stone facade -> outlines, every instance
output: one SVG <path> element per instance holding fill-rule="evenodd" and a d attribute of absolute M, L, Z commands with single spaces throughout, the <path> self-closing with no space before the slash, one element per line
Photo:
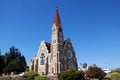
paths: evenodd
<path fill-rule="evenodd" d="M 59 73 L 63 70 L 65 70 L 69 68 L 73 68 L 77 69 L 78 68 L 77 64 L 77 60 L 76 57 L 75 52 L 72 45 L 71 40 L 69 39 L 64 40 L 64 37 L 62 28 L 60 19 L 58 11 L 58 9 L 56 9 L 56 13 L 54 19 L 54 21 L 52 29 L 51 39 L 51 43 L 47 43 L 49 42 L 42 41 L 38 50 L 38 52 L 36 56 L 30 61 L 30 70 L 36 71 L 41 74 L 54 74 Z"/>

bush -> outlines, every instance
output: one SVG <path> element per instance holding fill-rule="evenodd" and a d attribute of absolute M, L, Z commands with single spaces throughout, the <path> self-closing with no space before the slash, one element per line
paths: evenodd
<path fill-rule="evenodd" d="M 29 72 L 25 72 L 24 77 L 30 78 L 35 77 L 40 75 L 36 72 L 32 71 L 27 71 Z"/>
<path fill-rule="evenodd" d="M 85 79 L 97 79 L 102 80 L 106 74 L 107 73 L 105 73 L 100 69 L 102 68 L 94 67 L 90 67 L 86 73 L 85 75 Z"/>
<path fill-rule="evenodd" d="M 30 80 L 28 78 L 24 78 L 20 77 L 20 78 L 15 79 L 17 80 Z"/>
<path fill-rule="evenodd" d="M 26 67 L 25 72 L 29 72 L 29 68 L 27 68 Z"/>
<path fill-rule="evenodd" d="M 36 79 L 34 80 L 49 80 L 51 79 L 45 76 L 38 76 L 34 78 Z"/>
<path fill-rule="evenodd" d="M 84 80 L 84 72 L 83 71 L 79 71 L 71 68 L 65 71 L 62 71 L 62 72 L 58 74 L 58 80 Z"/>

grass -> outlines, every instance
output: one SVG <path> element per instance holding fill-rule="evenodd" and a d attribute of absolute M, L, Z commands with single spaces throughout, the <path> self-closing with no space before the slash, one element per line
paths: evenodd
<path fill-rule="evenodd" d="M 120 80 L 120 73 L 114 72 L 115 73 L 108 74 L 105 76 L 112 79 L 113 80 Z"/>

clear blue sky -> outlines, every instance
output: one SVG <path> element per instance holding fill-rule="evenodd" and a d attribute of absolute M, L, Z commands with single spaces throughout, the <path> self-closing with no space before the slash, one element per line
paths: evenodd
<path fill-rule="evenodd" d="M 101 67 L 115 68 L 120 67 L 120 62 L 119 64 L 120 58 L 120 1 L 118 0 L 58 0 L 59 12 L 61 18 L 64 34 L 65 40 L 68 36 L 70 38 L 74 47 L 76 53 L 78 64 L 86 62 L 89 65 L 96 64 Z M 17 47 L 26 58 L 26 60 L 29 66 L 30 59 L 31 59 L 35 56 L 38 51 L 39 46 L 41 41 L 44 40 L 48 42 L 51 42 L 51 31 L 54 17 L 55 13 L 56 5 L 57 0 L 0 0 L 0 46 L 2 54 L 3 54 L 8 51 L 11 46 L 13 46 Z"/>

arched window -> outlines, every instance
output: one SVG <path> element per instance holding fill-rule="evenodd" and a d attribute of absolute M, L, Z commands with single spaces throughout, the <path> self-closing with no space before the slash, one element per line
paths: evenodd
<path fill-rule="evenodd" d="M 62 36 L 62 32 L 60 30 L 59 32 L 59 36 Z"/>
<path fill-rule="evenodd" d="M 53 35 L 55 35 L 56 34 L 55 27 L 53 30 Z"/>
<path fill-rule="evenodd" d="M 40 57 L 40 65 L 44 65 L 45 63 L 45 56 L 43 52 Z"/>
<path fill-rule="evenodd" d="M 72 53 L 73 52 L 69 51 L 67 52 L 68 58 L 72 58 Z"/>
<path fill-rule="evenodd" d="M 71 60 L 68 62 L 69 68 L 74 68 L 74 65 L 72 60 Z"/>

